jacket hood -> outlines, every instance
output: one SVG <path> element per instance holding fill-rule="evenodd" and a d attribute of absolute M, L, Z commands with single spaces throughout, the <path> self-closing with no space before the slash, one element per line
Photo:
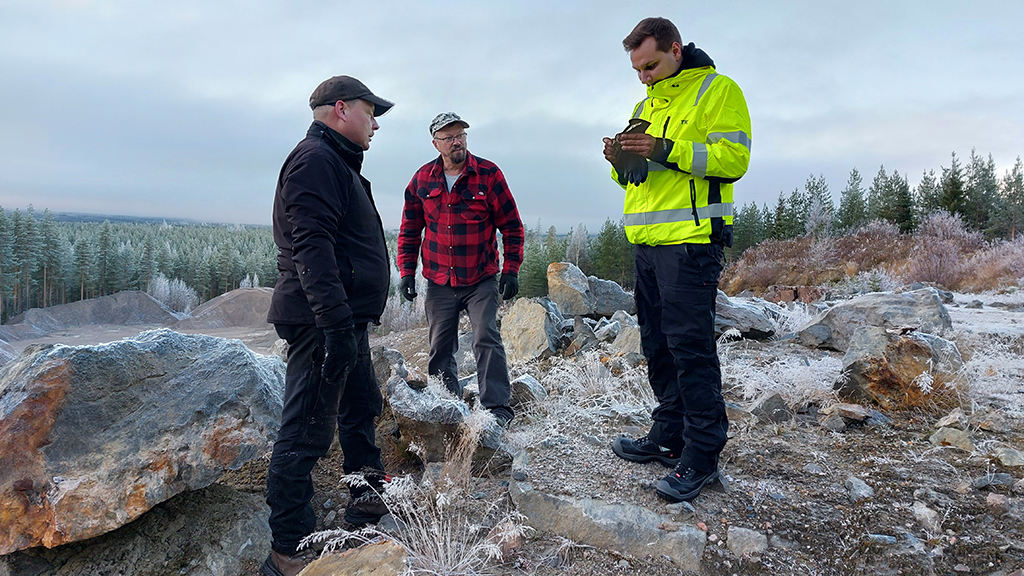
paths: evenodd
<path fill-rule="evenodd" d="M 307 137 L 321 138 L 331 146 L 342 158 L 347 163 L 357 172 L 361 172 L 361 166 L 363 159 L 363 150 L 358 146 L 342 135 L 325 124 L 319 121 L 314 121 L 307 132 Z"/>

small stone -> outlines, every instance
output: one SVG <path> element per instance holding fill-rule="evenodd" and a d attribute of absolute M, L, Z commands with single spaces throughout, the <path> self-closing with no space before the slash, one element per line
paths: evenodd
<path fill-rule="evenodd" d="M 617 564 L 618 567 L 624 570 L 628 570 L 630 567 L 630 563 L 626 560 L 620 560 Z"/>
<path fill-rule="evenodd" d="M 323 508 L 329 510 L 333 509 L 334 507 L 334 503 L 332 499 L 327 499 L 323 504 Z"/>
<path fill-rule="evenodd" d="M 517 470 L 511 473 L 512 479 L 516 481 L 520 481 L 520 482 L 528 480 L 528 475 L 525 471 L 521 470 Z"/>
<path fill-rule="evenodd" d="M 803 472 L 810 474 L 820 475 L 824 473 L 823 468 L 819 465 L 815 463 L 809 463 L 802 468 Z"/>
<path fill-rule="evenodd" d="M 972 486 L 977 489 L 981 489 L 991 486 L 1011 486 L 1013 483 L 1013 479 L 1011 475 L 1007 473 L 993 473 L 977 478 L 972 482 Z"/>
<path fill-rule="evenodd" d="M 718 536 L 714 534 L 710 534 L 707 539 L 711 542 L 715 542 L 718 540 Z"/>
<path fill-rule="evenodd" d="M 728 532 L 727 541 L 729 550 L 735 555 L 741 557 L 753 555 L 758 555 L 764 552 L 768 546 L 767 536 L 759 532 L 745 528 L 737 527 L 729 527 Z"/>
<path fill-rule="evenodd" d="M 996 450 L 996 456 L 1003 466 L 1014 467 L 1024 466 L 1024 454 L 1014 449 L 1006 447 L 1001 447 Z"/>
<path fill-rule="evenodd" d="M 593 435 L 587 435 L 583 438 L 591 445 L 601 447 L 605 445 L 605 442 L 598 437 Z"/>
<path fill-rule="evenodd" d="M 332 527 L 337 516 L 337 511 L 333 510 L 326 515 L 324 522 L 324 527 L 327 528 Z"/>
<path fill-rule="evenodd" d="M 658 528 L 666 532 L 675 532 L 679 531 L 679 525 L 674 523 L 668 522 L 663 522 L 658 525 Z"/>
<path fill-rule="evenodd" d="M 963 564 L 956 564 L 953 569 L 958 572 L 970 572 L 970 568 L 967 565 Z"/>
<path fill-rule="evenodd" d="M 933 534 L 937 534 L 941 532 L 941 521 L 938 513 L 920 501 L 915 501 L 912 507 L 912 511 L 915 517 L 922 527 Z"/>
<path fill-rule="evenodd" d="M 874 544 L 885 545 L 894 545 L 897 543 L 897 539 L 893 536 L 886 535 L 880 534 L 868 534 L 868 540 Z"/>
<path fill-rule="evenodd" d="M 936 425 L 936 428 L 950 427 L 953 428 L 962 429 L 964 424 L 966 423 L 966 417 L 961 408 L 957 407 L 951 411 L 948 415 L 939 420 Z"/>
<path fill-rule="evenodd" d="M 1009 498 L 1003 494 L 993 493 L 988 493 L 985 504 L 996 512 L 1001 514 L 1005 513 L 1009 510 L 1010 506 Z"/>
<path fill-rule="evenodd" d="M 787 422 L 793 419 L 793 414 L 787 403 L 780 394 L 774 393 L 762 400 L 758 405 L 753 408 L 752 413 L 760 419 L 769 421 L 775 423 L 782 423 Z"/>
<path fill-rule="evenodd" d="M 969 435 L 965 432 L 954 428 L 942 427 L 929 437 L 929 441 L 934 445 L 939 446 L 951 446 L 969 452 L 975 451 L 975 446 Z"/>
<path fill-rule="evenodd" d="M 870 415 L 868 409 L 860 405 L 847 403 L 837 403 L 820 410 L 819 414 L 830 415 L 836 414 L 848 419 L 858 421 L 866 420 Z"/>
<path fill-rule="evenodd" d="M 966 310 L 967 309 L 980 309 L 983 307 L 983 303 L 979 300 L 975 299 L 965 305 Z"/>
<path fill-rule="evenodd" d="M 697 512 L 691 503 L 683 501 L 685 502 L 669 504 L 665 507 L 668 513 L 679 519 L 687 519 L 692 517 Z"/>
<path fill-rule="evenodd" d="M 845 487 L 848 491 L 850 502 L 855 503 L 872 498 L 874 495 L 874 490 L 862 480 L 851 476 L 845 482 Z"/>
<path fill-rule="evenodd" d="M 824 428 L 832 432 L 837 432 L 837 433 L 845 431 L 846 427 L 846 422 L 844 418 L 837 414 L 832 414 L 827 416 L 820 421 L 820 425 Z"/>

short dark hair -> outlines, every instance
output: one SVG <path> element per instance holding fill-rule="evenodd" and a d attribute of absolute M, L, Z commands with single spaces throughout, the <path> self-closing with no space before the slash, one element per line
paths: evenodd
<path fill-rule="evenodd" d="M 673 43 L 678 43 L 682 46 L 681 36 L 675 25 L 669 19 L 658 17 L 652 17 L 641 20 L 623 41 L 623 46 L 626 51 L 630 52 L 638 48 L 647 37 L 654 37 L 657 49 L 663 52 L 669 52 Z"/>

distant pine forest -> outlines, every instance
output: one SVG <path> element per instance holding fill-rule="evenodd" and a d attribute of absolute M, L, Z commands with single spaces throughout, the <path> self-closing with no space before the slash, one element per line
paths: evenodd
<path fill-rule="evenodd" d="M 277 278 L 276 251 L 270 227 L 156 222 L 112 217 L 102 222 L 84 222 L 81 218 L 58 221 L 48 209 L 38 214 L 31 205 L 26 211 L 0 209 L 0 321 L 5 322 L 32 307 L 46 307 L 128 290 L 146 291 L 176 311 L 185 312 L 207 300 L 239 287 L 273 286 Z M 960 227 L 990 243 L 1017 242 L 1024 219 L 1024 167 L 1019 156 L 1004 176 L 998 177 L 992 157 L 984 158 L 973 151 L 965 164 L 953 153 L 949 167 L 925 172 L 916 188 L 909 186 L 907 176 L 881 168 L 866 188 L 858 169 L 853 169 L 836 205 L 824 177 L 810 175 L 803 188 L 780 194 L 774 206 L 747 203 L 737 210 L 734 222 L 734 246 L 726 252 L 729 263 L 737 261 L 746 250 L 768 241 L 782 241 L 801 237 L 836 238 L 854 234 L 875 222 L 885 222 L 909 237 L 934 214 L 946 214 Z M 550 262 L 567 261 L 578 265 L 585 273 L 614 281 L 630 289 L 633 282 L 633 252 L 620 221 L 607 220 L 596 235 L 580 224 L 562 235 L 553 227 L 543 230 L 540 223 L 527 229 L 524 260 L 520 275 L 521 297 L 541 296 L 547 293 L 546 269 Z M 394 262 L 396 232 L 387 233 L 393 269 L 392 292 L 398 280 Z"/>

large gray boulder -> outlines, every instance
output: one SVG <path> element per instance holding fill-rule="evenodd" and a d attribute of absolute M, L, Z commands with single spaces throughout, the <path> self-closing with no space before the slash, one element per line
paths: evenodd
<path fill-rule="evenodd" d="M 888 409 L 897 409 L 927 406 L 950 407 L 958 402 L 965 383 L 962 373 L 964 364 L 956 344 L 934 335 L 911 331 L 907 332 L 870 326 L 860 326 L 854 332 L 843 360 L 843 368 L 848 377 L 836 383 L 836 387 L 841 397 L 859 402 L 870 401 Z"/>
<path fill-rule="evenodd" d="M 285 366 L 277 356 L 256 356 L 239 341 L 196 335 L 185 335 L 162 329 L 104 345 L 32 347 L 0 370 L 0 446 L 4 447 L 4 464 L 0 473 L 0 555 L 35 546 L 53 547 L 90 538 L 114 530 L 177 494 L 207 487 L 223 474 L 267 453 L 279 429 Z"/>
<path fill-rule="evenodd" d="M 845 352 L 855 330 L 861 326 L 874 326 L 884 328 L 914 327 L 923 332 L 941 336 L 952 327 L 951 319 L 937 292 L 932 289 L 924 289 L 900 294 L 886 293 L 871 293 L 838 304 L 819 315 L 798 331 L 799 340 L 805 345 Z"/>
<path fill-rule="evenodd" d="M 459 427 L 470 417 L 471 412 L 466 403 L 440 388 L 431 385 L 421 389 L 414 389 L 399 377 L 393 375 L 386 385 L 387 398 L 400 433 L 399 444 L 402 449 L 411 451 L 426 464 L 432 462 L 444 462 L 448 448 L 456 442 L 462 432 Z M 474 458 L 475 463 L 482 464 L 491 459 L 496 453 L 508 454 L 501 442 L 502 429 L 492 417 L 481 434 Z"/>
<path fill-rule="evenodd" d="M 732 299 L 719 289 L 716 299 L 715 333 L 719 336 L 731 329 L 736 329 L 744 338 L 761 340 L 771 338 L 775 333 L 776 324 L 768 317 L 763 308 L 754 304 L 737 299 Z"/>
<path fill-rule="evenodd" d="M 620 310 L 632 314 L 636 313 L 635 297 L 613 281 L 600 279 L 595 276 L 587 276 L 574 264 L 567 262 L 550 263 L 547 271 L 548 289 L 548 298 L 555 303 L 562 314 L 569 317 L 578 315 L 589 316 L 610 316 Z"/>
<path fill-rule="evenodd" d="M 635 557 L 655 556 L 670 558 L 684 570 L 698 571 L 706 542 L 706 534 L 695 526 L 688 524 L 675 524 L 671 517 L 663 516 L 641 506 L 608 503 L 597 499 L 577 499 L 545 493 L 535 489 L 531 483 L 513 481 L 509 487 L 512 499 L 520 513 L 527 517 L 527 523 L 538 531 L 556 534 L 575 542 Z"/>
<path fill-rule="evenodd" d="M 548 307 L 530 299 L 520 298 L 513 305 L 511 310 L 505 314 L 501 324 L 501 336 L 509 364 L 525 363 L 532 360 L 546 358 L 556 353 L 561 339 L 560 320 L 553 315 Z"/>
<path fill-rule="evenodd" d="M 593 313 L 596 303 L 596 298 L 591 289 L 589 279 L 576 265 L 566 262 L 550 263 L 547 270 L 548 290 L 548 298 L 557 305 L 560 312 L 565 316 L 588 315 Z"/>
<path fill-rule="evenodd" d="M 262 495 L 240 492 L 220 484 L 214 484 L 204 489 L 183 493 L 155 507 L 135 521 L 109 533 L 84 541 L 64 545 L 54 549 L 32 548 L 0 557 L 0 575 L 35 576 L 104 576 L 116 574 L 138 576 L 165 576 L 169 574 L 187 573 L 192 576 L 250 576 L 249 568 L 263 561 L 270 549 L 271 534 L 268 524 L 269 510 Z"/>
<path fill-rule="evenodd" d="M 620 285 L 613 281 L 600 279 L 595 276 L 588 276 L 590 290 L 595 299 L 594 307 L 591 314 L 601 316 L 611 316 L 617 311 L 622 310 L 630 314 L 636 314 L 636 304 L 635 297 L 631 294 L 626 292 Z"/>

